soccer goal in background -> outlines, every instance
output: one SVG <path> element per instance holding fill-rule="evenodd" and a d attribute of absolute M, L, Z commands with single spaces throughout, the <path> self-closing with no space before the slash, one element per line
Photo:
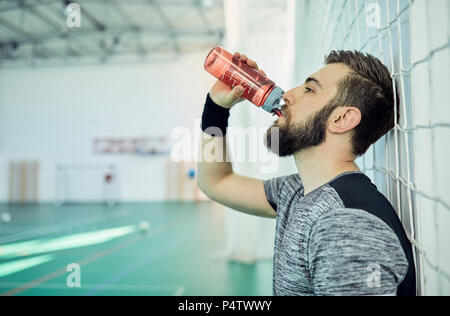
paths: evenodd
<path fill-rule="evenodd" d="M 113 206 L 120 202 L 121 198 L 121 190 L 119 169 L 116 165 L 111 164 L 78 163 L 80 164 L 57 164 L 55 171 L 55 205 L 60 206 L 64 204 L 83 203 L 105 203 L 109 206 Z"/>
<path fill-rule="evenodd" d="M 450 234 L 448 228 L 450 224 L 450 185 L 448 181 L 450 169 L 447 159 L 450 153 L 449 145 L 450 133 L 450 102 L 449 89 L 450 81 L 449 22 L 450 2 L 445 0 L 315 0 L 303 2 L 296 7 L 295 46 L 295 74 L 298 83 L 320 67 L 326 54 L 335 49 L 357 50 L 377 56 L 390 70 L 400 97 L 400 119 L 396 124 L 395 129 L 383 138 L 358 160 L 359 165 L 393 204 L 402 221 L 414 248 L 418 277 L 418 295 L 450 295 Z"/>

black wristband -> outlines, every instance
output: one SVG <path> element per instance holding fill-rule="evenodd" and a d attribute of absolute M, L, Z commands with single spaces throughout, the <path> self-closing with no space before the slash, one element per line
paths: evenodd
<path fill-rule="evenodd" d="M 211 98 L 208 93 L 206 100 L 203 113 L 202 118 L 201 128 L 203 132 L 212 136 L 219 137 L 224 137 L 226 134 L 226 130 L 228 126 L 228 119 L 230 115 L 230 109 L 224 108 L 216 104 Z M 221 134 L 218 134 L 220 130 Z"/>

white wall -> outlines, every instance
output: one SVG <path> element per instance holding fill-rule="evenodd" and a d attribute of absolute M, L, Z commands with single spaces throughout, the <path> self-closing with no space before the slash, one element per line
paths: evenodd
<path fill-rule="evenodd" d="M 194 129 L 194 119 L 200 118 L 205 95 L 214 80 L 203 70 L 203 63 L 207 51 L 183 56 L 176 62 L 153 64 L 84 66 L 67 68 L 52 68 L 0 70 L 0 203 L 7 200 L 8 177 L 7 170 L 9 160 L 38 160 L 41 164 L 39 201 L 52 201 L 54 197 L 55 164 L 61 163 L 100 162 L 116 163 L 120 169 L 123 201 L 162 200 L 165 195 L 165 157 L 111 156 L 93 156 L 92 151 L 92 139 L 99 136 L 114 137 L 132 137 L 169 135 L 174 127 L 185 126 Z M 87 182 L 86 192 L 94 190 Z"/>

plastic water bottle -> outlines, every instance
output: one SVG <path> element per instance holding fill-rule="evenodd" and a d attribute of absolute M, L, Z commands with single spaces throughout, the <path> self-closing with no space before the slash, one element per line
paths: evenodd
<path fill-rule="evenodd" d="M 222 47 L 218 46 L 213 49 L 208 55 L 205 62 L 205 70 L 230 87 L 233 88 L 239 84 L 245 89 L 243 97 L 259 107 L 261 107 L 265 110 L 278 116 L 282 116 L 280 109 L 280 103 L 284 91 L 280 88 L 271 80 L 266 77 L 261 73 L 240 60 L 236 58 Z"/>

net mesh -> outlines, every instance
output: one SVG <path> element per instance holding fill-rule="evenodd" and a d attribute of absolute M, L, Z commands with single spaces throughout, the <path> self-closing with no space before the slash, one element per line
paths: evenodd
<path fill-rule="evenodd" d="M 357 161 L 361 168 L 372 179 L 379 189 L 391 202 L 398 213 L 413 247 L 418 277 L 418 294 L 450 294 L 450 236 L 446 231 L 450 221 L 450 198 L 446 176 L 450 175 L 445 157 L 450 153 L 446 145 L 450 136 L 449 89 L 450 54 L 449 49 L 449 1 L 403 0 L 315 0 L 304 2 L 302 9 L 303 20 L 297 27 L 296 45 L 298 52 L 296 67 L 299 83 L 323 64 L 323 57 L 334 49 L 357 50 L 377 56 L 389 69 L 396 89 L 400 97 L 400 120 L 396 121 L 395 128 L 371 147 L 367 153 Z"/>

